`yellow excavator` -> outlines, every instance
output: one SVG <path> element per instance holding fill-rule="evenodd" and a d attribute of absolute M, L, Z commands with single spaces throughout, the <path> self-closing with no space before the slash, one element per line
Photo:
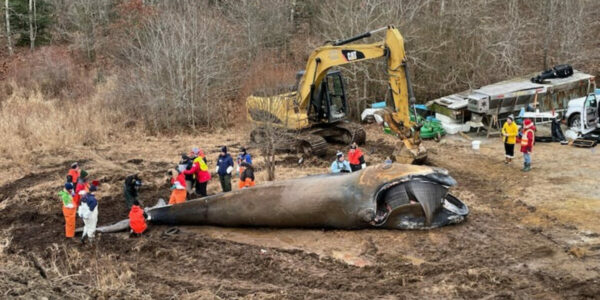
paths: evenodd
<path fill-rule="evenodd" d="M 410 107 L 415 103 L 404 48 L 403 38 L 398 29 L 390 25 L 346 39 L 331 42 L 314 50 L 308 60 L 305 70 L 298 73 L 297 83 L 294 91 L 277 95 L 253 95 L 247 98 L 246 105 L 248 119 L 253 122 L 255 128 L 251 133 L 251 141 L 255 143 L 264 143 L 270 128 L 277 127 L 282 134 L 278 135 L 277 149 L 297 150 L 305 155 L 320 155 L 324 153 L 328 142 L 334 142 L 348 144 L 355 142 L 362 145 L 367 138 L 363 127 L 347 120 L 348 105 L 341 73 L 331 67 L 378 58 L 387 58 L 387 74 L 389 78 L 389 87 L 394 108 L 385 110 L 381 115 L 390 128 L 400 139 L 393 154 L 395 161 L 405 163 L 419 163 L 424 161 L 427 156 L 419 135 L 420 125 L 410 120 Z M 369 44 L 354 44 L 353 42 L 385 30 L 385 37 L 383 41 Z"/>

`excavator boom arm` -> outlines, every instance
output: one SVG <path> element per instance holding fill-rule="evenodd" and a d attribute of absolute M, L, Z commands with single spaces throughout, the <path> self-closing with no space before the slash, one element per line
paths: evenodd
<path fill-rule="evenodd" d="M 329 45 L 320 47 L 314 51 L 310 56 L 306 67 L 304 75 L 300 82 L 298 89 L 299 98 L 299 105 L 300 109 L 306 109 L 310 102 L 310 98 L 314 88 L 318 86 L 322 82 L 328 71 L 332 67 L 372 59 L 383 57 L 387 54 L 383 42 L 377 42 L 379 43 L 355 45 L 343 45 L 337 46 Z"/>
<path fill-rule="evenodd" d="M 320 47 L 313 51 L 308 60 L 304 75 L 300 82 L 298 89 L 299 100 L 298 105 L 300 109 L 306 109 L 310 102 L 311 95 L 324 78 L 331 67 L 373 59 L 387 57 L 387 70 L 389 83 L 395 107 L 394 119 L 405 126 L 410 127 L 411 123 L 409 112 L 410 104 L 415 103 L 406 62 L 403 37 L 395 27 L 387 26 L 355 36 L 346 40 L 336 41 L 329 45 Z M 369 44 L 349 44 L 352 42 L 367 37 L 384 30 L 386 31 L 385 39 L 380 42 Z"/>
<path fill-rule="evenodd" d="M 419 127 L 410 120 L 410 105 L 415 103 L 415 98 L 412 90 L 405 53 L 403 37 L 395 27 L 390 25 L 343 40 L 332 43 L 318 48 L 311 53 L 303 76 L 298 87 L 298 108 L 305 111 L 310 104 L 312 95 L 323 80 L 328 71 L 332 67 L 383 57 L 387 57 L 387 74 L 395 109 L 391 112 L 386 112 L 385 119 L 392 129 L 403 141 L 407 149 L 413 152 L 413 157 L 425 156 L 424 151 L 420 146 Z M 351 44 L 351 42 L 370 36 L 379 31 L 386 31 L 384 41 L 370 44 Z"/>

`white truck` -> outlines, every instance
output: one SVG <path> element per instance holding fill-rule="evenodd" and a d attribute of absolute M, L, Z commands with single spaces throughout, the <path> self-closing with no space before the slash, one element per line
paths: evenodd
<path fill-rule="evenodd" d="M 591 93 L 584 97 L 576 98 L 569 101 L 568 104 L 567 111 L 564 116 L 568 126 L 575 131 L 582 134 L 586 134 L 595 130 L 598 129 L 599 115 L 600 89 L 596 89 L 595 93 Z"/>

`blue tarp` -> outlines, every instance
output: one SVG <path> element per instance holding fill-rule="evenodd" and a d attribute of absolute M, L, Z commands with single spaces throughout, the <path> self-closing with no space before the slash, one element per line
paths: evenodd
<path fill-rule="evenodd" d="M 371 104 L 371 108 L 385 108 L 386 106 L 386 102 L 384 101 L 380 101 L 382 102 L 376 102 Z"/>
<path fill-rule="evenodd" d="M 424 110 L 427 111 L 428 109 L 426 105 L 422 104 L 417 104 L 415 105 L 414 105 L 416 109 L 420 110 Z"/>

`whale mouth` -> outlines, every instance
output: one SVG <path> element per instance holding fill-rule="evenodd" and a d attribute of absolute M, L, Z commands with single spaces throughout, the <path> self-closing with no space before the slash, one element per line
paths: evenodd
<path fill-rule="evenodd" d="M 444 207 L 450 186 L 456 185 L 456 181 L 446 173 L 440 172 L 434 172 L 434 174 L 404 177 L 384 184 L 378 191 L 375 197 L 376 201 L 376 212 L 373 221 L 374 226 L 381 226 L 386 223 L 391 216 L 401 215 L 415 219 L 420 219 L 425 227 L 431 226 L 432 222 L 439 211 Z"/>

